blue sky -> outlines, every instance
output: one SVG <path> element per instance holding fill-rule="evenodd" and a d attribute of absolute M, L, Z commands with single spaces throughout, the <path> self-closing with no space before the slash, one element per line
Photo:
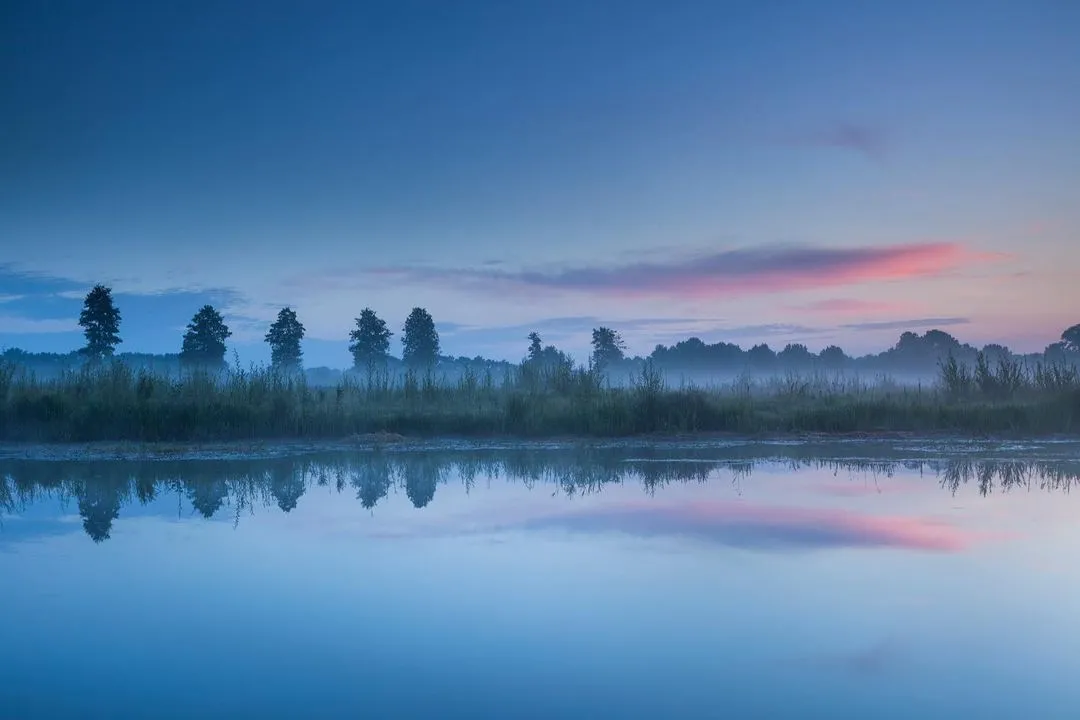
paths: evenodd
<path fill-rule="evenodd" d="M 634 353 L 693 334 L 710 341 L 839 344 L 859 353 L 889 346 L 902 328 L 945 325 L 961 339 L 1038 350 L 1079 319 L 1080 293 L 1067 270 L 1080 260 L 1080 5 L 1070 2 L 957 2 L 779 2 L 318 3 L 4 3 L 0 27 L 0 88 L 0 345 L 56 350 L 77 346 L 78 296 L 97 280 L 113 285 L 124 314 L 124 350 L 176 351 L 183 326 L 204 301 L 223 309 L 243 356 L 261 360 L 260 337 L 282 304 L 294 306 L 309 330 L 308 364 L 346 365 L 344 338 L 360 309 L 371 305 L 397 330 L 413 305 L 427 306 L 442 329 L 446 352 L 520 358 L 529 328 L 580 355 L 594 323 L 620 328 Z"/>

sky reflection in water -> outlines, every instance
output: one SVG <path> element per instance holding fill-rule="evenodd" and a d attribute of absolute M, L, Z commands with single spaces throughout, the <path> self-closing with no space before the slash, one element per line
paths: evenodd
<path fill-rule="evenodd" d="M 1070 717 L 1080 698 L 1070 679 L 1080 665 L 1075 659 L 1078 540 L 1071 486 L 1080 471 L 1072 446 L 923 453 L 867 445 L 825 447 L 535 449 L 323 454 L 292 458 L 125 463 L 0 460 L 0 562 L 8 611 L 0 625 L 6 671 L 0 682 L 0 706 L 20 717 L 236 717 L 723 717 Z"/>

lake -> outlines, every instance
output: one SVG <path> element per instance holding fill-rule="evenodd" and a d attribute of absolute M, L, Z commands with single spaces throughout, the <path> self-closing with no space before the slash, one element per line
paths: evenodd
<path fill-rule="evenodd" d="M 0 652 L 0 716 L 15 718 L 963 718 L 1076 718 L 1080 704 L 1080 522 L 1080 499 L 1070 491 L 1080 474 L 1080 445 L 1071 442 L 997 443 L 898 440 L 818 443 L 744 442 L 391 446 L 380 450 L 294 449 L 240 455 L 191 453 L 178 459 L 78 460 L 9 448 L 0 455 Z"/>

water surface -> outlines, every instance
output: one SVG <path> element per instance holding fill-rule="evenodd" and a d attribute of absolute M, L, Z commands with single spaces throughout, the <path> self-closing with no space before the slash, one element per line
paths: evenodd
<path fill-rule="evenodd" d="M 496 448 L 452 447 L 139 462 L 0 459 L 0 574 L 4 601 L 0 625 L 0 716 L 24 718 L 265 717 L 660 718 L 756 717 L 789 718 L 1073 718 L 1080 703 L 1080 648 L 1079 507 L 1070 490 L 1080 472 L 1080 448 L 1072 444 L 852 443 L 724 443 Z"/>

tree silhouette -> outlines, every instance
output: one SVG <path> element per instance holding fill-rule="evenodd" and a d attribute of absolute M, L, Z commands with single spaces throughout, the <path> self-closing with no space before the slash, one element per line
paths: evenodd
<path fill-rule="evenodd" d="M 370 374 L 380 367 L 385 367 L 389 354 L 389 340 L 392 335 L 385 322 L 370 308 L 363 308 L 360 317 L 356 318 L 356 328 L 350 332 L 350 341 L 349 350 L 353 357 L 354 368 L 366 367 Z"/>
<path fill-rule="evenodd" d="M 798 343 L 786 345 L 784 349 L 777 354 L 778 360 L 789 368 L 799 368 L 809 366 L 812 360 L 812 355 L 805 345 Z"/>
<path fill-rule="evenodd" d="M 1072 352 L 1080 352 L 1080 324 L 1071 327 L 1062 332 L 1061 339 L 1065 349 Z"/>
<path fill-rule="evenodd" d="M 210 305 L 205 305 L 195 315 L 187 327 L 180 355 L 181 364 L 219 369 L 225 366 L 224 360 L 226 349 L 225 340 L 232 335 L 219 312 Z"/>
<path fill-rule="evenodd" d="M 843 350 L 839 347 L 835 345 L 830 345 L 822 350 L 819 355 L 819 358 L 826 367 L 837 368 L 843 365 L 847 358 Z"/>
<path fill-rule="evenodd" d="M 528 335 L 528 339 L 530 342 L 528 352 L 528 360 L 535 362 L 539 360 L 543 351 L 541 337 L 535 330 Z"/>
<path fill-rule="evenodd" d="M 410 313 L 404 325 L 403 344 L 403 360 L 409 369 L 432 369 L 436 363 L 440 349 L 440 340 L 431 315 L 423 308 L 415 307 Z"/>
<path fill-rule="evenodd" d="M 763 343 L 752 347 L 746 352 L 746 359 L 751 366 L 759 369 L 768 368 L 776 361 L 776 353 L 770 348 L 768 344 Z"/>
<path fill-rule="evenodd" d="M 621 361 L 624 357 L 625 343 L 618 332 L 606 327 L 601 327 L 592 329 L 592 338 L 591 343 L 593 348 L 592 357 L 593 365 L 602 373 L 613 363 Z"/>
<path fill-rule="evenodd" d="M 302 361 L 301 341 L 305 333 L 305 329 L 298 319 L 296 313 L 288 306 L 279 311 L 277 319 L 271 326 L 264 339 L 271 346 L 271 364 L 274 369 L 292 372 L 300 369 Z"/>
<path fill-rule="evenodd" d="M 944 331 L 932 329 L 922 335 L 909 331 L 903 333 L 893 351 L 886 353 L 894 363 L 898 361 L 903 368 L 927 368 L 936 367 L 939 362 L 951 356 L 962 362 L 973 361 L 977 353 L 971 346 L 961 345 L 957 339 Z"/>
<path fill-rule="evenodd" d="M 87 345 L 79 351 L 95 362 L 114 355 L 115 346 L 123 341 L 118 335 L 121 316 L 112 299 L 111 288 L 99 284 L 94 286 L 85 298 L 84 305 L 79 318 L 79 324 L 83 329 Z"/>

